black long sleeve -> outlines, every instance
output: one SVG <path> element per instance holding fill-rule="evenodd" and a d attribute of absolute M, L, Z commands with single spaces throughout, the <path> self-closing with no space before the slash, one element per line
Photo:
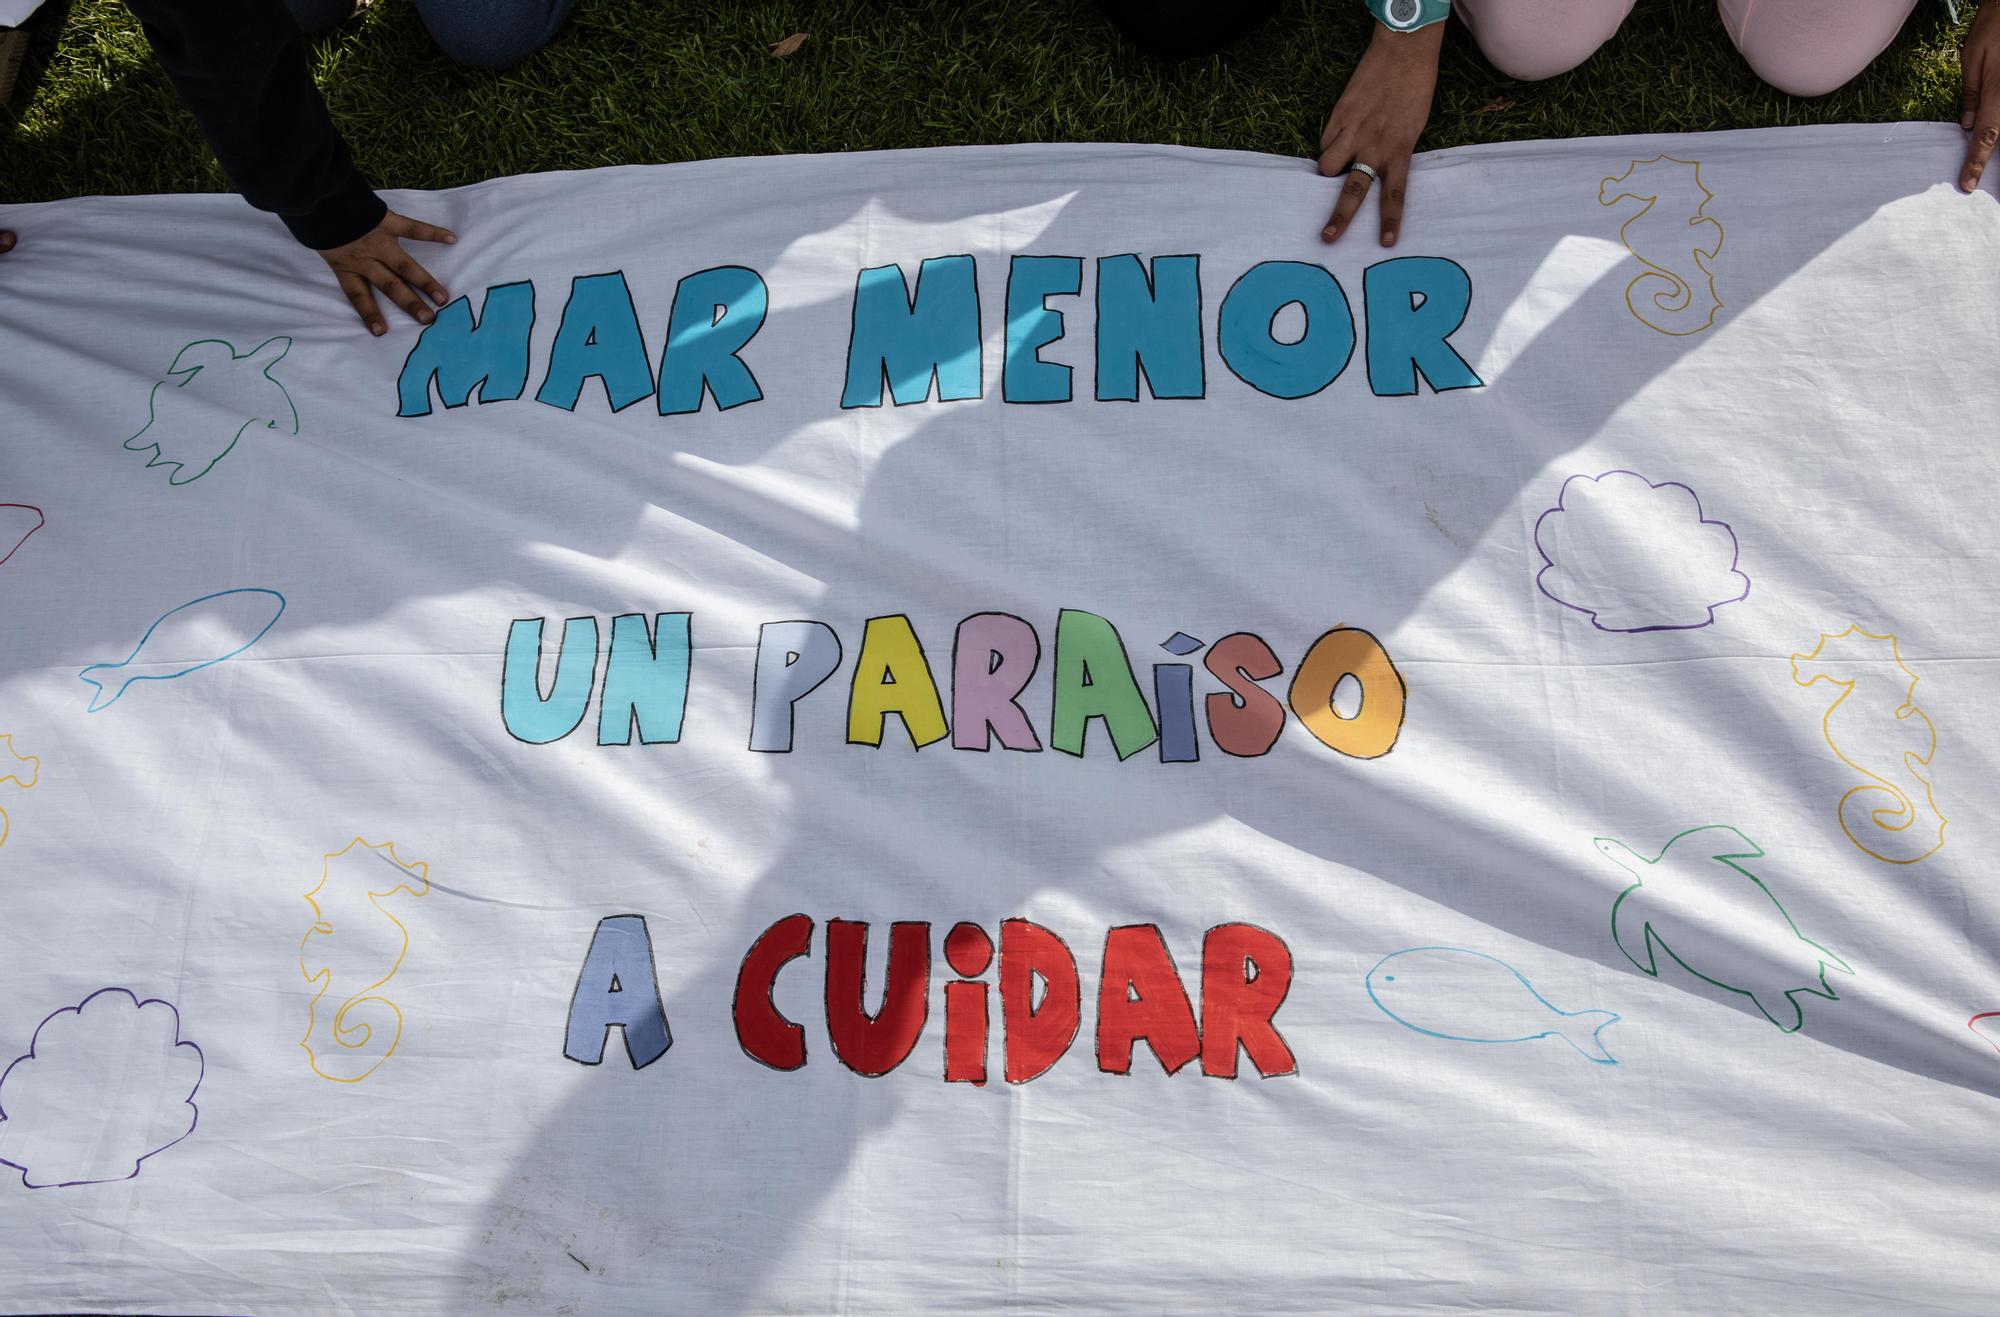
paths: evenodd
<path fill-rule="evenodd" d="M 314 249 L 339 246 L 365 234 L 379 222 L 387 208 L 354 163 L 307 70 L 304 38 L 281 0 L 126 0 L 173 84 L 232 183 L 252 206 L 277 214 L 298 241 Z"/>

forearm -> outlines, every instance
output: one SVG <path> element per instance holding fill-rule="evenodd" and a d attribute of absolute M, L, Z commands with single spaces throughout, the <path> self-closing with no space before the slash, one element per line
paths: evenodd
<path fill-rule="evenodd" d="M 355 165 L 309 75 L 303 37 L 279 0 L 125 0 L 139 20 L 159 60 L 235 188 L 254 206 L 277 214 L 301 243 L 316 248 L 333 248 L 352 241 L 378 224 L 387 209 Z"/>
<path fill-rule="evenodd" d="M 1406 31 L 1395 30 L 1377 21 L 1371 30 L 1370 51 L 1381 52 L 1378 57 L 1395 59 L 1424 70 L 1429 77 L 1435 79 L 1447 24 L 1441 22 Z"/>

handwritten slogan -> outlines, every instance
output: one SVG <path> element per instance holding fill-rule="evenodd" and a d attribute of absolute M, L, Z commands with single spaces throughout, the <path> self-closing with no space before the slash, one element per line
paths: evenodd
<path fill-rule="evenodd" d="M 1043 662 L 1045 636 L 1027 618 L 977 611 L 957 624 L 941 674 L 908 615 L 871 616 L 845 640 L 827 620 L 767 621 L 758 641 L 748 750 L 773 755 L 793 750 L 796 707 L 828 683 L 855 645 L 845 722 L 848 745 L 927 747 L 1085 756 L 1092 727 L 1121 762 L 1151 749 L 1161 763 L 1198 763 L 1204 740 L 1221 754 L 1252 759 L 1269 753 L 1290 719 L 1331 753 L 1365 761 L 1390 753 L 1404 721 L 1407 685 L 1377 637 L 1354 625 L 1327 628 L 1294 656 L 1282 697 L 1266 685 L 1289 669 L 1264 636 L 1237 630 L 1209 643 L 1179 631 L 1159 646 L 1170 658 L 1136 662 L 1111 618 L 1059 607 L 1046 642 L 1054 698 L 1039 727 L 1021 697 Z M 1369 390 L 1380 397 L 1482 386 L 1450 341 L 1471 307 L 1472 279 L 1457 262 L 1423 255 L 1385 260 L 1363 272 L 1360 315 L 1337 276 L 1317 263 L 1266 260 L 1239 273 L 1211 311 L 1198 255 L 1096 259 L 1092 400 L 1205 398 L 1207 334 L 1236 384 L 1285 401 L 1312 397 L 1338 381 L 1361 348 Z M 487 287 L 476 319 L 466 297 L 449 304 L 413 346 L 396 383 L 397 416 L 520 400 L 540 366 L 534 402 L 571 413 L 589 397 L 618 414 L 652 397 L 658 416 L 747 407 L 764 399 L 753 348 L 771 299 L 759 272 L 731 264 L 680 279 L 654 363 L 623 272 L 576 276 L 544 362 L 531 360 L 538 291 L 527 281 Z M 1102 958 L 1095 1050 L 1101 1070 L 1124 1074 L 1143 1040 L 1170 1074 L 1199 1057 L 1203 1073 L 1233 1079 L 1243 1053 L 1260 1076 L 1291 1074 L 1295 1061 L 1273 1020 L 1289 989 L 1293 959 L 1276 933 L 1240 923 L 1210 929 L 1202 947 L 1198 1010 L 1154 924 L 1111 929 Z M 509 622 L 498 708 L 510 736 L 531 746 L 563 741 L 591 723 L 598 746 L 673 746 L 682 739 L 695 645 L 691 612 L 631 612 L 612 617 L 522 618 Z M 838 405 L 844 409 L 966 402 L 985 397 L 976 258 L 952 254 L 859 271 Z M 908 1059 L 928 1021 L 932 939 L 928 923 L 894 924 L 880 1010 L 863 1004 L 868 924 L 832 919 L 824 930 L 826 1028 L 835 1057 L 861 1075 L 883 1075 Z M 621 1030 L 632 1066 L 656 1062 L 672 1043 L 643 916 L 607 915 L 592 938 L 569 1010 L 565 1056 L 599 1065 L 611 1029 Z M 998 979 L 1006 1081 L 1022 1084 L 1051 1068 L 1077 1036 L 1082 1011 L 1075 955 L 1056 932 L 1017 918 L 999 928 Z M 1040 356 L 1071 330 L 1059 300 L 1082 292 L 1084 257 L 1015 255 L 1007 270 L 1001 395 L 1011 405 L 1075 402 L 1074 368 Z M 780 1071 L 805 1065 L 802 1028 L 779 1014 L 770 993 L 780 970 L 814 950 L 815 921 L 796 914 L 776 921 L 747 951 L 735 995 L 734 1028 L 747 1055 Z M 993 937 L 963 922 L 943 938 L 943 956 L 960 978 L 944 988 L 945 1080 L 985 1083 Z M 1193 655 L 1226 690 L 1195 700 Z M 1292 334 L 1279 327 L 1285 312 L 1301 313 Z"/>
<path fill-rule="evenodd" d="M 0 289 L 0 969 L 0 1311 L 367 1312 L 897 1311 L 970 1306 L 1152 1311 L 1436 1306 L 1597 1312 L 1660 1293 L 1693 1310 L 1787 1312 L 1831 1288 L 1985 1312 L 2000 1273 L 1959 1246 L 1991 1201 L 2000 1019 L 1982 841 L 1996 827 L 1979 736 L 1998 720 L 1989 390 L 1965 371 L 1966 345 L 1993 341 L 1993 201 L 1943 184 L 1964 146 L 1951 124 L 1465 147 L 1416 162 L 1427 199 L 1393 248 L 1313 240 L 1327 182 L 1301 161 L 1170 147 L 1036 146 L 744 160 L 503 179 L 392 203 L 475 236 L 436 257 L 455 299 L 376 338 L 319 285 L 268 274 L 308 255 L 234 196 L 106 198 L 0 210 L 22 237 Z"/>

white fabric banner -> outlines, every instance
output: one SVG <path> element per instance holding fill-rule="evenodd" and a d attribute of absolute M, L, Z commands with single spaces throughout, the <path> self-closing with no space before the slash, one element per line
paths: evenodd
<path fill-rule="evenodd" d="M 0 1310 L 312 1314 L 1018 1310 L 1991 1311 L 2000 1072 L 2000 904 L 1980 857 L 1995 853 L 2000 601 L 1993 587 L 2000 207 L 1953 191 L 1960 133 L 1907 125 L 1512 144 L 1421 157 L 1401 245 L 1315 241 L 1332 192 L 1303 160 L 1154 147 L 1032 146 L 730 161 L 516 178 L 389 202 L 463 236 L 420 254 L 458 299 L 428 328 L 364 334 L 312 255 L 234 197 L 185 195 L 0 208 L 22 239 L 0 280 Z"/>

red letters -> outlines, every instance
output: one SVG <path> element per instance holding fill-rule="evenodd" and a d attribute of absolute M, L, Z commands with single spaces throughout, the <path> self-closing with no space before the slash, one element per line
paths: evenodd
<path fill-rule="evenodd" d="M 1080 1023 L 1080 991 L 1074 958 L 1061 938 L 1049 930 L 1023 919 L 1008 919 L 1001 924 L 999 985 L 1004 1026 L 1005 1079 L 1010 1083 L 1025 1083 L 1047 1071 L 1070 1048 Z M 1041 979 L 1046 987 L 1039 1008 L 1034 1001 L 1035 980 Z"/>
<path fill-rule="evenodd" d="M 1192 1007 L 1157 925 L 1137 925 L 1111 928 L 1107 936 L 1099 994 L 1097 1048 L 1100 1070 L 1115 1074 L 1129 1073 L 1134 1042 L 1144 1038 L 1167 1073 L 1175 1073 L 1201 1052 L 1201 1041 Z"/>
<path fill-rule="evenodd" d="M 1096 1049 L 1101 1072 L 1129 1075 L 1135 1046 L 1144 1040 L 1169 1076 L 1199 1058 L 1204 1075 L 1235 1079 L 1240 1051 L 1264 1078 L 1296 1073 L 1296 1058 L 1273 1021 L 1287 995 L 1293 975 L 1292 953 L 1277 935 L 1245 922 L 1209 928 L 1202 949 L 1199 1016 L 1157 924 L 1114 926 L 1106 937 L 1097 997 Z M 929 1015 L 930 923 L 892 923 L 881 1006 L 870 1014 L 865 972 L 869 924 L 833 918 L 826 924 L 825 1018 L 830 1048 L 843 1065 L 866 1077 L 884 1076 L 907 1060 L 926 1028 Z M 997 955 L 1004 1077 L 1009 1084 L 1024 1084 L 1044 1074 L 1068 1052 L 1081 1028 L 1081 991 L 1077 962 L 1064 940 L 1049 928 L 1018 918 L 1001 922 Z M 798 1070 L 808 1059 L 803 1028 L 780 1014 L 772 994 L 777 976 L 791 960 L 810 953 L 815 922 L 802 913 L 772 923 L 748 950 L 738 974 L 733 1009 L 737 1035 L 746 1055 L 777 1070 Z M 944 958 L 958 979 L 944 983 L 944 1080 L 984 1085 L 991 1017 L 987 975 L 995 959 L 993 939 L 977 925 L 961 921 L 944 938 Z"/>
<path fill-rule="evenodd" d="M 945 985 L 945 1081 L 983 1085 L 987 1081 L 986 1056 L 989 1028 L 988 985 L 980 982 L 958 981 Z M 945 938 L 945 958 L 956 973 L 971 979 L 983 974 L 992 962 L 993 946 L 990 937 L 976 924 L 961 921 L 952 928 Z"/>
<path fill-rule="evenodd" d="M 1290 950 L 1275 934 L 1247 923 L 1230 923 L 1211 928 L 1204 939 L 1202 978 L 1202 1069 L 1206 1075 L 1235 1078 L 1239 1043 L 1263 1078 L 1296 1073 L 1296 1058 L 1271 1021 L 1289 990 L 1293 966 Z"/>
<path fill-rule="evenodd" d="M 750 948 L 740 969 L 735 992 L 733 1011 L 739 1043 L 750 1057 L 777 1070 L 796 1070 L 806 1063 L 803 1029 L 779 1014 L 771 995 L 777 974 L 790 960 L 809 953 L 814 921 L 804 914 L 794 914 L 772 924 Z"/>
<path fill-rule="evenodd" d="M 859 1074 L 872 1077 L 886 1074 L 906 1058 L 922 1033 L 928 1014 L 929 960 L 929 923 L 900 921 L 891 925 L 887 974 L 881 1009 L 871 1017 L 865 1006 L 865 965 L 868 924 L 836 919 L 827 924 L 826 1010 L 829 1039 L 836 1057 Z"/>

